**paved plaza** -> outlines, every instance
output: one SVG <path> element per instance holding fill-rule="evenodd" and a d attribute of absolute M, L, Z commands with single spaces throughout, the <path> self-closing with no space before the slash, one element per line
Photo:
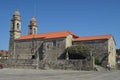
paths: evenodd
<path fill-rule="evenodd" d="M 0 80 L 120 80 L 120 71 L 101 71 L 97 72 L 93 71 L 79 71 L 63 70 L 40 70 L 24 69 L 0 69 Z"/>

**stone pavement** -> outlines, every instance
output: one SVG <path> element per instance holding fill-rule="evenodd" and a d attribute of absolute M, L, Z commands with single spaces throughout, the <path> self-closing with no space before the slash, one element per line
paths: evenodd
<path fill-rule="evenodd" d="M 98 71 L 100 72 L 94 71 L 79 71 L 63 70 L 40 70 L 24 69 L 0 69 L 0 80 L 120 80 L 120 71 Z"/>

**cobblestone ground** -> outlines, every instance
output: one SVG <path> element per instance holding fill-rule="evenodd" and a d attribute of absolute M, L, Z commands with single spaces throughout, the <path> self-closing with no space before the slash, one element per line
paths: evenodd
<path fill-rule="evenodd" d="M 102 71 L 98 72 L 90 71 L 77 71 L 61 70 L 39 70 L 23 69 L 0 69 L 0 80 L 120 80 L 120 71 Z"/>

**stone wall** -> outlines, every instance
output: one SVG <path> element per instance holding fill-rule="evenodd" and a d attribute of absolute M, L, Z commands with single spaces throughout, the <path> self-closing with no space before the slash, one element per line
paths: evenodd
<path fill-rule="evenodd" d="M 66 38 L 66 48 L 72 46 L 73 36 L 72 35 L 68 35 Z"/>
<path fill-rule="evenodd" d="M 15 42 L 15 50 L 13 50 L 14 52 L 13 56 L 12 54 L 13 58 L 14 59 L 32 59 L 32 55 L 35 55 L 37 57 L 39 55 L 40 60 L 57 60 L 63 53 L 66 47 L 66 38 L 59 38 L 54 39 L 47 39 L 45 40 L 41 39 L 27 40 L 20 40 Z M 31 52 L 32 48 L 34 48 L 34 54 Z"/>
<path fill-rule="evenodd" d="M 33 39 L 31 40 L 20 40 L 15 42 L 15 48 L 13 56 L 13 59 L 32 59 L 32 55 L 36 55 L 35 52 L 36 48 L 38 52 L 40 55 L 42 54 L 40 48 L 41 50 L 41 46 L 43 42 L 43 40 L 41 39 Z M 34 50 L 32 53 L 33 48 Z"/>
<path fill-rule="evenodd" d="M 106 65 L 108 61 L 108 40 L 107 39 L 105 40 L 90 40 L 92 41 L 88 40 L 90 41 L 85 41 L 73 42 L 73 45 L 85 45 L 90 48 L 92 55 L 97 59 L 102 62 L 103 66 L 107 66 Z"/>
<path fill-rule="evenodd" d="M 50 61 L 41 60 L 39 63 L 39 69 L 46 69 L 44 70 L 49 69 L 56 69 L 71 70 L 93 70 L 93 64 L 91 63 L 93 63 L 91 59 L 90 61 L 86 59 L 84 60 L 55 60 L 53 61 L 54 60 Z M 1 64 L 2 63 L 4 67 L 11 68 L 15 68 L 30 69 L 36 69 L 37 67 L 37 61 L 35 60 L 30 60 L 26 59 L 22 60 L 24 59 L 20 60 L 21 59 L 17 60 L 13 59 L 15 60 L 0 60 Z"/>
<path fill-rule="evenodd" d="M 116 67 L 116 69 L 120 70 L 120 64 L 117 64 Z"/>
<path fill-rule="evenodd" d="M 62 60 L 48 61 L 41 61 L 40 64 L 39 68 L 42 69 L 60 69 L 63 70 L 61 69 L 66 70 L 93 70 L 93 66 L 92 61 L 89 61 L 85 59 L 86 60 Z"/>
<path fill-rule="evenodd" d="M 60 38 L 58 39 L 51 39 L 45 40 L 44 49 L 44 58 L 42 59 L 47 60 L 49 61 L 50 60 L 57 60 L 59 57 L 60 59 L 61 53 L 62 55 L 66 47 L 66 43 L 65 38 Z"/>
<path fill-rule="evenodd" d="M 113 38 L 111 37 L 108 42 L 108 50 L 109 54 L 108 58 L 108 62 L 111 66 L 112 68 L 116 68 L 116 63 L 117 65 L 116 60 L 116 46 Z"/>
<path fill-rule="evenodd" d="M 3 67 L 8 68 L 17 68 L 30 69 L 35 69 L 36 68 L 36 64 L 35 60 L 32 60 L 28 59 L 30 60 L 26 59 L 15 59 L 9 60 L 5 59 L 1 59 L 0 62 L 2 65 L 3 63 Z"/>

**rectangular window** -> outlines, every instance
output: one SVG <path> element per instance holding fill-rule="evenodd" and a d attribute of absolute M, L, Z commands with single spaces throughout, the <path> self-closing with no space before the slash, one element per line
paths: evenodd
<path fill-rule="evenodd" d="M 53 47 L 56 47 L 56 40 L 54 40 L 53 43 Z"/>

